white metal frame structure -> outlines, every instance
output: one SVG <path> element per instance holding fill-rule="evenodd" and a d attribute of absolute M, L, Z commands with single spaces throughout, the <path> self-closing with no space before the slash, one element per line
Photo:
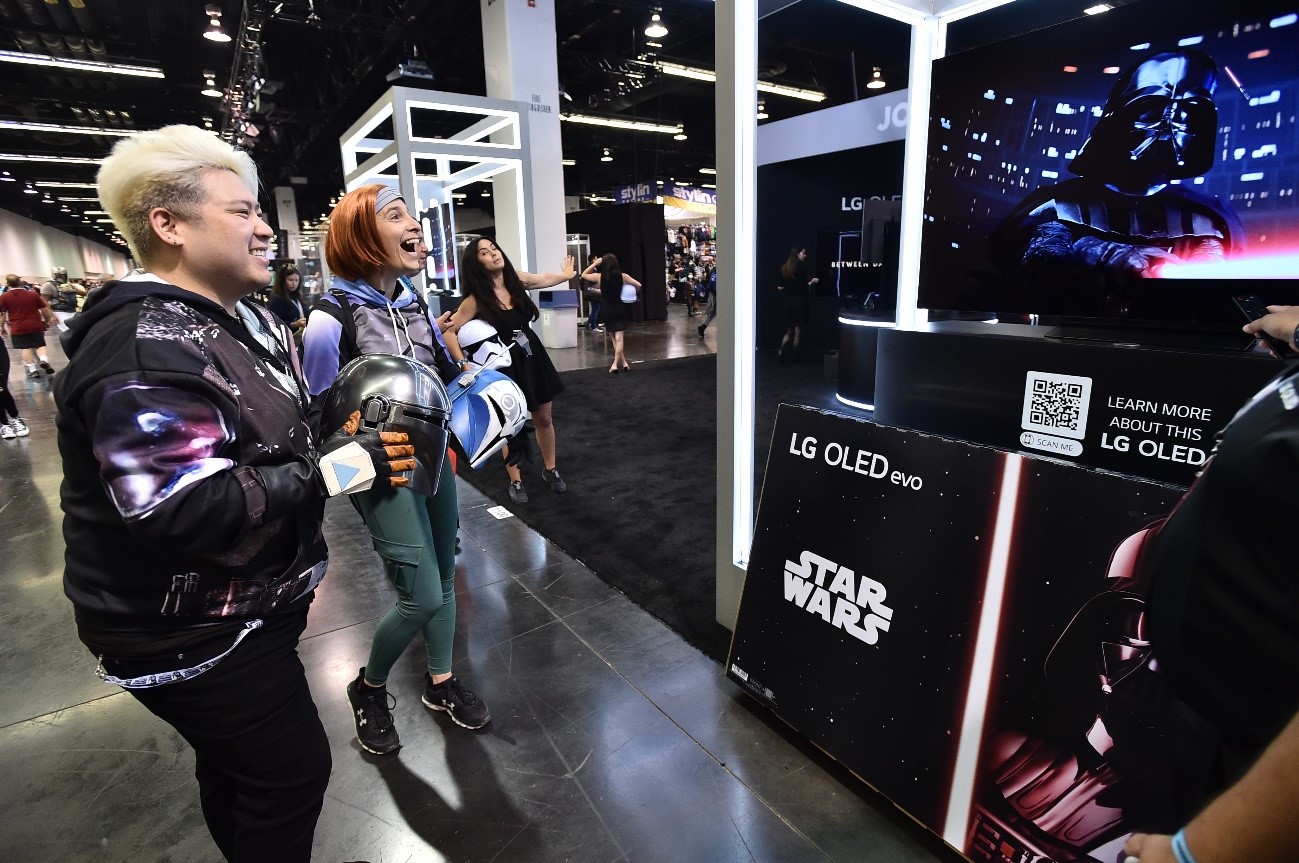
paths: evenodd
<path fill-rule="evenodd" d="M 716 619 L 733 631 L 753 535 L 753 464 L 756 273 L 756 134 L 757 5 L 749 0 L 716 0 L 716 33 L 718 228 L 732 254 L 730 265 L 720 269 L 719 313 L 734 324 L 718 330 L 718 366 Z M 1014 0 L 839 0 L 849 5 L 912 25 L 909 77 L 911 107 L 905 146 L 897 327 L 913 330 L 928 320 L 926 311 L 917 308 L 921 228 L 932 62 L 944 55 L 947 24 Z"/>
<path fill-rule="evenodd" d="M 530 200 L 532 182 L 528 147 L 528 105 L 511 101 L 399 86 L 390 88 L 339 138 L 347 192 L 371 182 L 394 183 L 413 213 L 422 213 L 433 205 L 450 205 L 453 191 L 466 185 L 491 179 L 493 183 L 498 239 L 507 247 L 518 251 L 515 265 L 526 272 L 536 257 L 535 240 L 523 201 Z M 422 111 L 451 117 L 464 123 L 455 133 L 442 138 L 416 137 L 412 131 Z"/>

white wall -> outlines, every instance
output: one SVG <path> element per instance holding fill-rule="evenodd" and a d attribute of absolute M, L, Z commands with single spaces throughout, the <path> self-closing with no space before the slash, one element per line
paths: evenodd
<path fill-rule="evenodd" d="M 69 278 L 82 278 L 88 275 L 123 275 L 131 269 L 131 263 L 126 255 L 101 244 L 54 229 L 0 208 L 0 275 L 14 273 L 34 281 L 48 279 L 55 266 L 66 267 Z"/>

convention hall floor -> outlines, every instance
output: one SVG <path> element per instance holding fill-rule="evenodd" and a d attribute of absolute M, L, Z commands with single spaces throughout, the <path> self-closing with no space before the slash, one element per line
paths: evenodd
<path fill-rule="evenodd" d="M 300 649 L 333 748 L 334 772 L 316 838 L 316 861 L 575 861 L 855 861 L 949 863 L 957 857 L 740 693 L 713 663 L 519 521 L 493 517 L 487 500 L 463 483 L 456 669 L 490 704 L 495 719 L 483 732 L 467 732 L 424 710 L 419 699 L 422 650 L 409 649 L 390 680 L 404 749 L 388 758 L 365 755 L 355 743 L 343 689 L 365 657 L 372 630 L 392 599 L 358 518 L 344 501 L 330 504 L 327 529 L 334 558 Z M 70 607 L 61 590 L 60 478 L 49 381 L 28 379 L 17 362 L 9 380 L 32 436 L 0 444 L 0 680 L 7 695 L 0 702 L 0 861 L 220 861 L 199 813 L 190 751 L 170 728 L 147 713 L 128 695 L 93 676 L 94 662 L 75 637 Z M 633 326 L 627 347 L 634 360 L 714 351 L 713 335 L 701 342 L 684 310 L 674 306 L 669 322 Z M 602 337 L 583 334 L 579 348 L 554 352 L 561 369 L 608 363 Z M 55 348 L 56 369 L 66 363 Z"/>

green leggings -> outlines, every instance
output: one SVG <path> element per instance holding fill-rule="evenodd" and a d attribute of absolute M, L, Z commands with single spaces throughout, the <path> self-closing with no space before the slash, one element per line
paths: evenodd
<path fill-rule="evenodd" d="M 389 578 L 399 595 L 395 607 L 384 616 L 376 630 L 365 672 L 365 681 L 377 686 L 384 684 L 393 665 L 418 632 L 423 630 L 429 674 L 450 673 L 456 614 L 454 582 L 455 572 L 455 540 L 458 522 L 455 478 L 448 458 L 444 463 L 437 494 L 430 499 L 407 488 L 374 489 L 351 496 L 366 523 Z"/>

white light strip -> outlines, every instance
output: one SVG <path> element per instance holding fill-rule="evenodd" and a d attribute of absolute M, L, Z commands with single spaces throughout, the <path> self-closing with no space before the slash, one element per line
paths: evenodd
<path fill-rule="evenodd" d="M 927 315 L 922 316 L 918 306 L 919 271 L 924 213 L 925 179 L 933 60 L 942 55 L 945 28 L 938 18 L 926 18 L 913 25 L 909 77 L 909 100 L 911 121 L 906 126 L 899 257 L 897 320 L 899 328 L 906 330 L 916 329 L 927 322 Z"/>
<path fill-rule="evenodd" d="M 103 163 L 103 158 L 91 158 L 43 155 L 0 153 L 0 161 L 19 162 L 48 163 L 92 165 L 99 165 Z"/>
<path fill-rule="evenodd" d="M 981 740 L 985 724 L 1006 588 L 1009 577 L 1010 556 L 1015 534 L 1023 456 L 1002 453 L 1003 467 L 991 540 L 972 662 L 967 678 L 968 684 L 942 838 L 955 848 L 964 848 L 970 815 Z"/>
<path fill-rule="evenodd" d="M 756 85 L 756 89 L 761 92 L 789 97 L 818 103 L 826 100 L 827 96 L 824 92 L 790 86 L 759 80 Z"/>
<path fill-rule="evenodd" d="M 756 84 L 756 90 L 768 93 L 815 102 L 824 101 L 827 97 L 824 92 L 758 80 Z M 716 77 L 714 71 L 704 68 L 687 66 L 660 60 L 656 65 L 666 74 L 693 80 L 715 83 Z"/>
<path fill-rule="evenodd" d="M 51 67 L 63 70 L 86 71 L 120 75 L 161 79 L 165 77 L 162 69 L 157 67 L 67 58 L 59 58 L 23 52 L 7 51 L 0 51 L 0 62 L 37 66 Z"/>
<path fill-rule="evenodd" d="M 97 185 L 93 183 L 65 182 L 60 181 L 38 181 L 33 184 L 41 188 L 68 188 L 97 189 Z"/>
<path fill-rule="evenodd" d="M 674 135 L 681 131 L 682 126 L 671 126 L 642 121 L 627 120 L 576 114 L 561 115 L 561 120 L 581 124 L 607 127 L 635 131 L 640 131 Z"/>
<path fill-rule="evenodd" d="M 963 19 L 1006 4 L 1014 0 L 972 0 L 972 2 L 967 2 L 963 5 L 959 4 L 953 8 L 939 12 L 938 17 L 946 24 Z"/>
<path fill-rule="evenodd" d="M 733 302 L 733 319 L 718 334 L 719 352 L 728 351 L 729 361 L 719 360 L 718 393 L 731 393 L 731 404 L 718 406 L 729 414 L 727 423 L 719 422 L 719 449 L 731 448 L 730 483 L 730 561 L 735 568 L 747 569 L 753 530 L 753 493 L 755 402 L 756 291 L 738 289 L 760 283 L 757 274 L 756 122 L 757 14 L 749 0 L 725 0 L 716 17 L 719 22 L 734 22 L 730 33 L 718 30 L 716 54 L 719 66 L 726 64 L 718 90 L 717 150 L 722 171 L 718 176 L 719 222 L 732 253 L 725 296 Z M 725 509 L 720 511 L 718 521 L 721 534 L 726 535 Z M 719 570 L 719 589 L 725 575 Z M 731 440 L 721 439 L 729 429 Z"/>
<path fill-rule="evenodd" d="M 896 326 L 895 322 L 891 321 L 872 321 L 857 319 L 851 319 L 840 316 L 838 319 L 839 323 L 851 326 L 866 327 L 892 328 Z"/>
<path fill-rule="evenodd" d="M 858 409 L 873 411 L 874 409 L 874 405 L 854 401 L 836 393 L 835 397 L 839 402 Z"/>
<path fill-rule="evenodd" d="M 55 124 L 20 121 L 0 120 L 0 129 L 69 134 L 118 136 L 132 136 L 138 134 L 138 130 L 116 129 L 97 127 L 69 126 Z"/>

